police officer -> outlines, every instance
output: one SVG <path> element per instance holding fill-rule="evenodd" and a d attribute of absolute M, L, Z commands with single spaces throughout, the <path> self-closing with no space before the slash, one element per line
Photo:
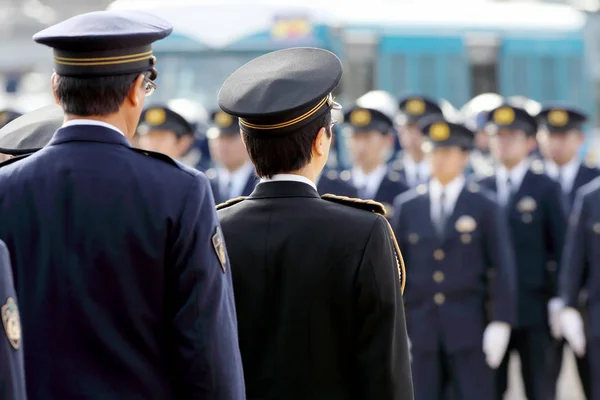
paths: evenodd
<path fill-rule="evenodd" d="M 551 340 L 549 328 L 549 303 L 557 294 L 554 276 L 557 263 L 560 259 L 564 237 L 566 208 L 559 185 L 540 170 L 530 165 L 528 154 L 536 146 L 535 137 L 537 126 L 535 119 L 524 109 L 506 104 L 490 111 L 488 118 L 492 149 L 499 165 L 494 176 L 480 180 L 483 186 L 496 192 L 499 201 L 504 207 L 510 230 L 516 258 L 517 272 L 517 304 L 518 310 L 516 324 L 512 332 L 509 349 L 518 351 L 521 361 L 521 369 L 527 398 L 531 400 L 546 399 L 551 396 L 553 383 L 550 379 L 549 365 L 552 360 L 548 357 Z M 506 356 L 497 373 L 497 399 L 502 398 L 507 386 L 508 355 Z"/>
<path fill-rule="evenodd" d="M 238 119 L 222 111 L 214 111 L 211 117 L 213 125 L 207 132 L 212 159 L 217 165 L 217 169 L 210 169 L 205 172 L 211 183 L 216 202 L 220 203 L 236 197 L 249 195 L 258 182 L 254 167 L 249 158 L 240 135 L 240 131 Z"/>
<path fill-rule="evenodd" d="M 546 106 L 539 113 L 536 118 L 540 124 L 538 132 L 538 142 L 546 157 L 544 161 L 546 173 L 560 184 L 562 191 L 567 199 L 567 205 L 571 208 L 578 189 L 600 175 L 600 170 L 592 166 L 588 166 L 583 163 L 579 155 L 585 139 L 582 129 L 587 117 L 583 112 L 576 109 L 559 106 Z M 576 358 L 580 378 L 586 395 L 590 397 L 589 363 L 586 356 L 582 358 Z M 552 333 L 556 339 L 560 339 L 559 316 L 563 305 L 562 300 L 558 299 L 553 304 L 553 314 L 551 320 Z M 553 378 L 556 382 L 560 373 L 563 350 L 562 341 L 558 341 L 556 347 L 556 361 Z M 584 308 L 585 304 L 580 304 Z"/>
<path fill-rule="evenodd" d="M 207 177 L 162 154 L 132 149 L 127 139 L 134 136 L 146 97 L 157 87 L 153 81 L 157 74 L 151 44 L 172 32 L 169 23 L 145 13 L 101 11 L 77 16 L 37 33 L 33 39 L 54 49 L 55 74 L 51 77 L 54 94 L 65 113 L 65 124 L 57 131 L 48 145 L 30 156 L 0 167 L 0 236 L 10 249 L 22 320 L 28 395 L 30 399 L 104 398 L 142 398 L 149 399 L 194 398 L 245 399 L 241 361 L 238 347 L 234 300 L 227 256 Z"/>
<path fill-rule="evenodd" d="M 350 177 L 350 181 L 357 190 L 359 198 L 373 200 L 383 203 L 388 212 L 387 216 L 391 218 L 392 206 L 395 197 L 407 190 L 408 186 L 402 179 L 400 173 L 390 170 L 386 163 L 386 158 L 393 144 L 392 128 L 393 120 L 385 113 L 377 109 L 358 106 L 353 106 L 345 115 L 345 120 L 350 128 L 351 133 L 350 146 L 355 165 L 351 171 L 342 171 L 342 178 Z"/>
<path fill-rule="evenodd" d="M 588 366 L 588 376 L 590 386 L 586 392 L 586 397 L 591 400 L 600 400 L 600 325 L 596 317 L 600 311 L 600 254 L 598 250 L 600 246 L 600 177 L 579 189 L 566 238 L 560 283 L 562 298 L 565 302 L 566 307 L 562 312 L 560 318 L 561 332 L 570 344 L 579 360 L 583 359 L 587 354 Z M 588 299 L 583 319 L 579 312 L 581 308 L 580 293 L 585 288 L 588 292 Z M 587 323 L 588 329 L 584 330 L 583 320 Z M 584 375 L 581 375 L 582 381 L 585 382 Z"/>
<path fill-rule="evenodd" d="M 336 56 L 325 50 L 309 48 L 295 48 L 268 53 L 244 65 L 228 78 L 219 93 L 219 105 L 225 112 L 239 117 L 244 141 L 261 181 L 250 197 L 221 204 L 219 214 L 231 261 L 239 323 L 240 345 L 243 359 L 248 398 L 299 400 L 304 399 L 413 399 L 401 288 L 404 277 L 401 256 L 381 205 L 375 202 L 331 196 L 320 198 L 314 182 L 326 163 L 331 143 L 331 109 L 336 107 L 331 94 L 342 76 L 342 64 Z"/>
<path fill-rule="evenodd" d="M 423 96 L 406 96 L 400 99 L 399 104 L 400 113 L 398 134 L 400 143 L 403 149 L 399 156 L 392 164 L 393 169 L 401 173 L 404 180 L 410 187 L 415 187 L 428 181 L 430 173 L 428 163 L 425 161 L 422 146 L 424 139 L 423 134 L 419 128 L 418 121 L 422 118 L 433 115 L 442 115 L 443 113 L 436 101 Z"/>
<path fill-rule="evenodd" d="M 11 266 L 8 251 L 4 243 L 0 241 L 0 315 L 2 322 L 2 329 L 0 332 L 0 398 L 4 399 L 19 400 L 26 400 L 24 365 L 23 364 L 22 334 L 19 313 L 14 286 Z"/>
<path fill-rule="evenodd" d="M 145 109 L 141 116 L 136 136 L 137 140 L 137 144 L 140 148 L 165 154 L 192 168 L 196 168 L 198 160 L 195 158 L 189 160 L 186 156 L 190 151 L 195 141 L 195 130 L 187 120 L 178 113 L 167 107 L 155 105 Z"/>
<path fill-rule="evenodd" d="M 398 197 L 392 224 L 407 263 L 407 278 L 406 302 L 409 333 L 412 343 L 413 373 L 416 399 L 437 400 L 442 396 L 445 375 L 449 376 L 456 399 L 490 399 L 494 397 L 493 374 L 486 362 L 494 369 L 500 364 L 509 341 L 510 329 L 515 317 L 515 265 L 506 222 L 501 209 L 489 194 L 481 192 L 477 184 L 467 182 L 463 173 L 468 163 L 468 153 L 473 145 L 473 132 L 462 125 L 449 122 L 441 115 L 426 118 L 421 126 L 427 140 L 424 146 L 429 152 L 426 157 L 432 173 L 430 182 Z M 485 313 L 487 297 L 491 300 L 491 316 Z M 490 289 L 486 283 L 491 272 L 494 276 Z"/>

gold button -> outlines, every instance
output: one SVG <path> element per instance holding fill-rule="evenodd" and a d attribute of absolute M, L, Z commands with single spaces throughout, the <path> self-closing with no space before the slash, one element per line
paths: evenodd
<path fill-rule="evenodd" d="M 433 275 L 433 280 L 437 283 L 441 283 L 444 281 L 445 277 L 444 273 L 440 271 L 435 271 Z"/>
<path fill-rule="evenodd" d="M 445 258 L 445 254 L 443 250 L 441 249 L 436 249 L 433 254 L 434 259 L 437 261 L 441 261 Z"/>
<path fill-rule="evenodd" d="M 436 293 L 434 296 L 434 301 L 437 305 L 441 305 L 445 303 L 445 295 L 442 293 Z"/>

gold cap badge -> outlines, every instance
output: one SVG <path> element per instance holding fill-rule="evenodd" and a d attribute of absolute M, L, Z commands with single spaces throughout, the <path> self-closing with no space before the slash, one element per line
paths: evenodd
<path fill-rule="evenodd" d="M 412 115 L 422 115 L 425 111 L 426 108 L 425 103 L 422 99 L 411 99 L 407 101 L 406 106 L 406 112 Z"/>
<path fill-rule="evenodd" d="M 157 126 L 163 124 L 166 120 L 166 112 L 162 109 L 158 108 L 154 108 L 148 110 L 145 115 L 145 121 L 150 125 Z"/>
<path fill-rule="evenodd" d="M 450 135 L 450 129 L 447 123 L 440 122 L 436 122 L 430 126 L 429 133 L 432 140 L 437 141 L 442 141 L 447 139 Z"/>
<path fill-rule="evenodd" d="M 228 114 L 224 112 L 217 112 L 214 119 L 217 126 L 221 128 L 225 128 L 230 127 L 233 121 L 233 118 Z"/>
<path fill-rule="evenodd" d="M 558 127 L 562 127 L 566 125 L 569 121 L 569 117 L 567 112 L 563 110 L 553 110 L 548 113 L 548 114 L 547 118 L 549 123 L 554 126 Z"/>
<path fill-rule="evenodd" d="M 17 351 L 20 347 L 22 334 L 19 314 L 16 302 L 12 297 L 9 297 L 6 302 L 1 308 L 1 314 L 2 320 L 5 330 L 7 337 L 12 347 Z"/>
<path fill-rule="evenodd" d="M 350 115 L 350 121 L 352 125 L 359 126 L 364 126 L 368 125 L 371 121 L 371 114 L 368 110 L 360 109 L 358 110 L 354 110 Z"/>
<path fill-rule="evenodd" d="M 512 123 L 515 119 L 515 114 L 513 109 L 509 107 L 503 107 L 496 110 L 493 115 L 493 119 L 495 123 L 502 125 L 508 125 Z"/>
<path fill-rule="evenodd" d="M 477 225 L 476 221 L 473 217 L 466 215 L 462 215 L 464 216 L 459 217 L 457 221 L 456 222 L 455 227 L 458 232 L 464 233 L 468 233 L 472 232 L 476 229 Z"/>

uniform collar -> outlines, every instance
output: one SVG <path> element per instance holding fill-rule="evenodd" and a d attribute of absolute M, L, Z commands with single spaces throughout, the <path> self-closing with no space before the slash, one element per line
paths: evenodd
<path fill-rule="evenodd" d="M 76 119 L 65 122 L 62 127 L 63 128 L 71 126 L 77 126 L 86 125 L 99 126 L 107 128 L 112 129 L 124 136 L 125 136 L 123 132 L 115 126 L 111 124 L 102 121 L 87 119 Z"/>
<path fill-rule="evenodd" d="M 129 147 L 132 147 L 125 136 L 117 130 L 112 128 L 97 124 L 73 124 L 61 127 L 54 135 L 48 144 L 48 146 L 56 145 L 68 142 L 78 141 L 79 142 L 91 142 L 108 143 L 122 145 Z"/>
<path fill-rule="evenodd" d="M 559 167 L 556 163 L 549 159 L 545 160 L 545 165 L 547 174 L 552 178 L 556 180 L 559 176 L 559 169 L 562 174 L 562 181 L 560 183 L 564 192 L 569 192 L 571 189 L 575 180 L 581 165 L 581 161 L 579 157 L 572 157 L 574 158 L 564 165 Z"/>
<path fill-rule="evenodd" d="M 272 180 L 262 181 L 257 185 L 252 193 L 249 197 L 250 199 L 271 198 L 307 197 L 308 198 L 320 198 L 320 197 L 316 189 L 311 185 L 306 182 L 299 180 Z"/>
<path fill-rule="evenodd" d="M 300 175 L 292 174 L 277 174 L 269 178 L 261 178 L 260 184 L 261 183 L 278 182 L 285 181 L 298 182 L 303 183 L 312 187 L 317 192 L 316 184 L 306 177 Z"/>
<path fill-rule="evenodd" d="M 498 167 L 497 176 L 498 181 L 504 184 L 508 180 L 509 176 L 514 189 L 519 188 L 530 166 L 530 162 L 528 159 L 524 159 L 509 171 L 503 164 Z"/>

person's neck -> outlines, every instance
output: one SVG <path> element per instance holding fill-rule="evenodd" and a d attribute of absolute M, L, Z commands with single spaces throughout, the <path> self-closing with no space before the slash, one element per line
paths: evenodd
<path fill-rule="evenodd" d="M 289 174 L 302 176 L 307 178 L 316 184 L 317 181 L 319 176 L 322 171 L 322 168 L 318 171 L 310 165 L 308 165 L 303 168 L 295 171 L 286 172 L 286 174 Z"/>
<path fill-rule="evenodd" d="M 419 164 L 424 158 L 424 153 L 421 151 L 415 150 L 413 151 L 408 153 L 408 154 L 414 163 Z"/>
<path fill-rule="evenodd" d="M 90 120 L 107 123 L 115 127 L 121 131 L 127 138 L 130 138 L 129 130 L 125 121 L 119 114 L 116 113 L 103 116 L 82 116 L 70 114 L 65 114 L 64 122 L 75 120 Z"/>
<path fill-rule="evenodd" d="M 565 160 L 552 160 L 559 168 L 562 167 L 563 167 L 572 162 L 575 158 L 575 156 L 574 156 L 570 158 Z"/>
<path fill-rule="evenodd" d="M 360 170 L 366 175 L 368 175 L 376 170 L 381 164 L 376 164 L 372 165 L 362 165 L 360 166 Z"/>
<path fill-rule="evenodd" d="M 452 176 L 448 177 L 449 176 L 443 177 L 434 177 L 441 185 L 445 187 L 446 186 L 450 183 L 452 182 L 460 176 L 461 175 L 454 175 L 456 176 Z"/>
<path fill-rule="evenodd" d="M 525 158 L 514 161 L 512 160 L 503 162 L 503 166 L 507 169 L 505 170 L 511 171 L 522 162 L 526 159 Z"/>
<path fill-rule="evenodd" d="M 240 170 L 245 164 L 245 162 L 241 162 L 243 163 L 238 163 L 231 165 L 226 165 L 224 166 L 227 171 L 231 174 L 232 174 Z"/>

